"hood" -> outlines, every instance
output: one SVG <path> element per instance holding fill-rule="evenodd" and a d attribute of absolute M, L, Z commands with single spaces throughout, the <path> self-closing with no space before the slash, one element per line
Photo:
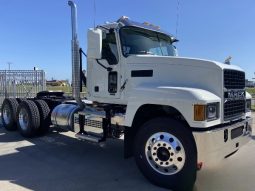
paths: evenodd
<path fill-rule="evenodd" d="M 211 92 L 220 97 L 222 97 L 223 93 L 223 70 L 228 69 L 233 70 L 244 71 L 239 67 L 234 65 L 230 65 L 224 64 L 214 61 L 200 59 L 180 57 L 170 57 L 147 55 L 133 55 L 126 58 L 126 75 L 129 79 L 131 83 L 129 83 L 130 88 L 134 88 L 138 87 L 151 85 L 158 86 L 182 87 L 203 89 Z M 152 76 L 142 77 L 132 77 L 130 74 L 134 71 L 152 71 Z"/>
<path fill-rule="evenodd" d="M 235 65 L 230 65 L 222 63 L 215 61 L 197 58 L 179 57 L 160 56 L 146 55 L 132 55 L 127 58 L 127 62 L 129 63 L 133 63 L 148 64 L 153 63 L 162 64 L 166 64 L 177 65 L 175 64 L 191 67 L 206 67 L 209 69 L 215 69 L 217 68 L 222 70 L 225 69 L 229 69 L 234 70 L 243 71 L 241 68 Z M 136 60 L 135 61 L 135 62 L 132 61 Z"/>

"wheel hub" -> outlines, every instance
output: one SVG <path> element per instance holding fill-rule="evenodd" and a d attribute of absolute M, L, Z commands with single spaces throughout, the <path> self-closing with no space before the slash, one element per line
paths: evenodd
<path fill-rule="evenodd" d="M 176 173 L 180 171 L 183 167 L 185 162 L 185 157 L 186 159 L 184 148 L 179 139 L 177 138 L 173 135 L 169 133 L 165 132 L 160 132 L 154 134 L 147 140 L 145 149 L 145 153 L 147 160 L 152 168 L 158 172 L 165 175 L 171 175 Z"/>
<path fill-rule="evenodd" d="M 29 124 L 28 119 L 28 113 L 27 112 L 23 107 L 20 111 L 19 116 L 19 124 L 22 130 L 27 130 L 28 128 L 28 122 Z"/>
<path fill-rule="evenodd" d="M 164 147 L 159 147 L 161 148 L 158 148 L 157 152 L 157 156 L 159 160 L 164 161 L 165 161 L 169 160 L 170 156 L 170 152 Z"/>

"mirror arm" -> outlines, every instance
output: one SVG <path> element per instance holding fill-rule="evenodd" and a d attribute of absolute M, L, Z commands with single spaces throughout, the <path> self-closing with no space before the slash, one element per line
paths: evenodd
<path fill-rule="evenodd" d="M 113 70 L 112 69 L 111 67 L 107 67 L 100 63 L 98 58 L 97 60 L 96 58 L 97 63 L 109 72 Z"/>
<path fill-rule="evenodd" d="M 82 48 L 79 49 L 80 53 L 81 54 L 83 54 L 86 58 L 87 56 L 87 55 L 82 49 Z"/>

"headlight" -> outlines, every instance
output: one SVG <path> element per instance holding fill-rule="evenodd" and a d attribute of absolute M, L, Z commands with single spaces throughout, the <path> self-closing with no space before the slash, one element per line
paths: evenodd
<path fill-rule="evenodd" d="M 219 103 L 209 103 L 211 104 L 203 105 L 194 105 L 194 121 L 203 121 L 207 120 L 209 121 L 214 120 L 219 118 Z"/>
<path fill-rule="evenodd" d="M 211 103 L 213 104 L 208 104 L 207 106 L 206 115 L 208 120 L 213 120 L 218 118 L 218 105 L 220 104 L 216 103 Z"/>
<path fill-rule="evenodd" d="M 251 109 L 251 99 L 247 99 L 246 102 L 246 112 L 250 111 Z"/>

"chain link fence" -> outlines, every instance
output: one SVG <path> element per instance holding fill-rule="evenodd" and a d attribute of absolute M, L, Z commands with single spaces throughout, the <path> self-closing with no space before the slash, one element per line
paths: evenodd
<path fill-rule="evenodd" d="M 28 98 L 35 97 L 38 92 L 46 90 L 46 86 L 45 73 L 43 70 L 0 70 L 0 108 L 5 98 Z"/>

